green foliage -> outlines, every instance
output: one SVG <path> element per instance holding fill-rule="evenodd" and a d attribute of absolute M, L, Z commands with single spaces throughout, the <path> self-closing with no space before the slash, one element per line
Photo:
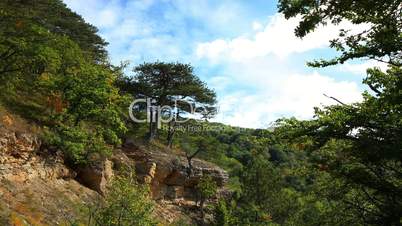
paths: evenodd
<path fill-rule="evenodd" d="M 67 157 L 72 163 L 77 164 L 85 163 L 90 153 L 97 153 L 102 155 L 110 153 L 110 145 L 119 145 L 121 136 L 127 131 L 123 121 L 122 107 L 127 103 L 127 99 L 119 94 L 119 89 L 114 86 L 119 72 L 103 64 L 105 43 L 96 34 L 96 29 L 83 21 L 81 17 L 73 13 L 60 1 L 39 0 L 32 4 L 27 1 L 6 1 L 0 3 L 0 14 L 2 25 L 0 31 L 0 87 L 2 91 L 0 98 L 8 108 L 25 117 L 47 127 L 46 134 L 48 145 L 65 151 Z"/>
<path fill-rule="evenodd" d="M 51 149 L 58 148 L 64 151 L 66 160 L 74 164 L 87 164 L 91 159 L 95 159 L 98 157 L 107 157 L 111 155 L 112 151 L 111 147 L 107 145 L 103 136 L 98 131 L 92 132 L 79 127 L 58 127 L 49 132 L 49 130 L 45 131 L 43 137 L 43 142 Z"/>
<path fill-rule="evenodd" d="M 215 207 L 215 216 L 214 216 L 216 223 L 216 225 L 223 226 L 229 226 L 230 224 L 230 218 L 229 211 L 224 200 L 219 200 L 218 204 Z"/>
<path fill-rule="evenodd" d="M 94 206 L 90 209 L 92 210 L 91 219 L 89 225 L 100 226 L 149 226 L 158 224 L 153 219 L 152 213 L 154 206 L 150 198 L 149 190 L 145 187 L 137 183 L 135 177 L 132 173 L 127 175 L 120 175 L 115 178 L 105 198 L 105 201 L 99 206 Z"/>
<path fill-rule="evenodd" d="M 246 167 L 241 178 L 242 185 L 244 186 L 242 189 L 242 195 L 239 200 L 247 214 L 243 216 L 241 221 L 246 222 L 251 222 L 254 224 L 262 224 L 272 222 L 284 223 L 291 213 L 294 206 L 292 203 L 294 199 L 293 190 L 288 189 L 284 189 L 285 185 L 280 171 L 271 164 L 266 157 L 260 155 L 253 157 L 253 158 Z"/>
<path fill-rule="evenodd" d="M 57 142 L 52 144 L 58 144 L 58 148 L 70 147 L 64 151 L 68 151 L 74 162 L 81 163 L 81 157 L 90 150 L 77 152 L 81 149 L 86 149 L 92 141 L 100 143 L 92 146 L 93 150 L 97 149 L 106 150 L 105 148 L 99 148 L 105 143 L 115 145 L 120 143 L 119 137 L 126 131 L 125 126 L 121 118 L 120 105 L 124 99 L 118 94 L 118 90 L 112 86 L 115 76 L 111 71 L 103 68 L 102 66 L 91 64 L 83 58 L 79 49 L 72 43 L 66 39 L 66 45 L 51 45 L 58 51 L 58 56 L 64 59 L 62 63 L 55 65 L 55 68 L 49 68 L 33 81 L 33 86 L 37 88 L 38 92 L 43 97 L 47 97 L 47 102 L 43 103 L 43 99 L 39 99 L 37 103 L 43 106 L 37 114 L 41 116 L 40 120 L 45 124 L 51 126 L 51 131 L 60 136 L 59 140 L 68 142 L 70 141 L 78 145 L 65 144 Z M 82 136 L 71 135 L 72 133 L 65 131 L 76 131 L 72 134 L 80 133 Z M 30 83 L 22 85 L 24 89 Z M 73 145 L 74 151 L 69 151 Z M 47 114 L 47 118 L 43 117 Z"/>
<path fill-rule="evenodd" d="M 233 212 L 235 203 L 228 203 L 224 200 L 219 200 L 216 206 L 215 205 L 214 213 L 215 225 L 220 226 L 225 226 L 238 225 L 238 220 L 236 216 L 234 216 L 234 212 Z"/>
<path fill-rule="evenodd" d="M 188 64 L 174 63 L 165 63 L 157 62 L 155 63 L 146 63 L 135 67 L 136 76 L 129 82 L 138 89 L 137 93 L 156 99 L 159 105 L 169 104 L 173 100 L 172 97 L 178 97 L 182 99 L 185 99 L 194 103 L 205 104 L 215 104 L 216 94 L 211 90 L 207 88 L 206 84 L 199 79 L 196 75 L 194 75 L 192 66 Z M 179 108 L 184 111 L 188 112 L 188 106 L 179 105 Z"/>
<path fill-rule="evenodd" d="M 200 196 L 201 200 L 206 200 L 214 196 L 217 192 L 217 185 L 216 183 L 211 176 L 207 175 L 203 175 L 200 180 L 196 187 L 197 190 Z"/>
<path fill-rule="evenodd" d="M 301 37 L 314 30 L 319 24 L 334 23 L 347 20 L 355 24 L 367 23 L 369 28 L 360 34 L 352 35 L 345 31 L 341 31 L 339 37 L 331 42 L 331 47 L 342 52 L 341 56 L 330 61 L 314 62 L 311 66 L 326 66 L 343 62 L 355 58 L 371 58 L 388 63 L 389 69 L 385 72 L 375 68 L 367 70 L 367 78 L 363 81 L 372 91 L 363 93 L 363 102 L 348 105 L 344 104 L 316 109 L 316 120 L 300 121 L 293 119 L 281 120 L 277 132 L 288 142 L 298 145 L 300 149 L 308 151 L 310 163 L 310 175 L 316 179 L 315 189 L 312 197 L 320 203 L 326 206 L 325 211 L 321 211 L 327 219 L 325 225 L 338 224 L 335 222 L 344 222 L 338 225 L 400 225 L 402 204 L 401 139 L 402 135 L 401 92 L 402 85 L 401 76 L 401 53 L 402 49 L 401 42 L 402 33 L 400 1 L 384 1 L 380 3 L 376 1 L 290 1 L 284 0 L 279 3 L 281 12 L 288 18 L 300 15 L 304 17 L 296 31 L 297 35 Z"/>
<path fill-rule="evenodd" d="M 338 24 L 342 21 L 349 21 L 357 25 L 368 24 L 368 29 L 358 35 L 342 29 L 339 36 L 331 42 L 331 47 L 341 52 L 340 56 L 331 60 L 316 61 L 310 66 L 328 66 L 356 58 L 367 58 L 385 61 L 389 64 L 389 70 L 369 69 L 364 83 L 372 90 L 364 93 L 362 102 L 348 105 L 344 104 L 317 108 L 314 120 L 300 121 L 293 118 L 280 120 L 275 131 L 233 128 L 219 124 L 190 120 L 185 126 L 201 127 L 201 131 L 180 131 L 175 123 L 169 124 L 168 145 L 173 143 L 173 134 L 180 135 L 176 142 L 181 149 L 193 155 L 215 163 L 227 170 L 230 176 L 230 187 L 234 193 L 229 202 L 219 201 L 215 209 L 216 225 L 400 225 L 402 217 L 402 166 L 401 160 L 402 134 L 402 76 L 401 61 L 402 39 L 401 0 L 371 1 L 334 0 L 321 1 L 311 0 L 279 0 L 279 10 L 288 18 L 302 15 L 302 20 L 296 30 L 296 35 L 302 37 L 315 30 L 319 25 Z M 133 79 L 123 75 L 124 65 L 119 67 L 109 66 L 105 49 L 106 44 L 96 33 L 98 29 L 86 23 L 79 15 L 72 12 L 60 0 L 6 0 L 0 2 L 0 104 L 44 127 L 44 148 L 63 150 L 67 159 L 73 164 L 85 164 L 94 156 L 109 156 L 114 145 L 120 145 L 120 139 L 127 131 L 124 119 L 129 95 L 155 98 L 158 105 L 172 105 L 176 99 L 178 108 L 177 119 L 190 112 L 190 107 L 184 100 L 190 102 L 191 107 L 200 107 L 197 112 L 207 119 L 215 114 L 216 94 L 195 75 L 190 65 L 178 63 L 145 63 L 135 68 Z M 147 189 L 137 184 L 133 175 L 119 175 L 115 180 L 101 208 L 93 207 L 91 225 L 156 225 L 151 216 L 153 206 Z M 202 209 L 205 202 L 217 193 L 217 185 L 210 176 L 203 176 L 197 186 Z M 138 134 L 145 133 L 142 125 L 134 125 L 130 132 Z M 211 114 L 203 112 L 203 108 L 208 109 Z M 161 112 L 165 117 L 169 112 Z"/>
<path fill-rule="evenodd" d="M 78 44 L 80 48 L 85 52 L 85 55 L 90 57 L 97 62 L 106 62 L 107 53 L 104 47 L 108 44 L 96 33 L 98 32 L 97 28 L 85 22 L 81 16 L 73 12 L 60 0 L 35 0 L 31 1 L 19 0 L 5 0 L 0 3 L 0 16 L 1 32 L 5 32 L 1 36 L 6 37 L 17 33 L 20 35 L 28 37 L 29 33 L 25 33 L 27 28 L 34 24 L 44 28 L 45 31 L 62 36 L 66 35 L 73 41 Z M 24 57 L 21 52 L 17 53 Z M 36 38 L 34 35 L 29 38 Z M 30 48 L 28 44 L 26 47 Z M 33 42 L 29 44 L 35 44 Z"/>
<path fill-rule="evenodd" d="M 380 2 L 375 0 L 359 0 L 355 1 L 345 0 L 329 0 L 325 1 L 307 0 L 279 0 L 279 12 L 284 14 L 286 18 L 294 17 L 299 15 L 303 18 L 294 33 L 299 37 L 303 37 L 312 32 L 321 25 L 327 25 L 328 23 L 339 24 L 343 21 L 347 21 L 357 25 L 368 25 L 368 28 L 357 34 L 345 29 L 340 30 L 339 37 L 331 41 L 330 46 L 336 50 L 341 52 L 341 55 L 331 60 L 322 60 L 309 64 L 315 66 L 325 66 L 343 63 L 348 60 L 356 58 L 368 58 L 372 59 L 385 60 L 385 56 L 389 58 L 388 63 L 397 66 L 401 66 L 400 53 L 395 53 L 396 50 L 400 51 L 402 48 L 402 21 L 401 0 L 385 0 Z"/>
<path fill-rule="evenodd" d="M 210 118 L 216 110 L 214 106 L 216 102 L 216 95 L 214 91 L 208 88 L 206 84 L 199 79 L 194 73 L 191 65 L 179 63 L 168 63 L 157 62 L 153 63 L 144 63 L 134 68 L 135 77 L 122 77 L 118 83 L 121 89 L 127 93 L 134 94 L 134 97 L 148 98 L 152 98 L 154 102 L 153 105 L 161 107 L 165 106 L 176 107 L 175 111 L 161 108 L 161 112 L 151 108 L 145 110 L 151 115 L 157 115 L 156 120 L 149 123 L 149 138 L 152 139 L 157 136 L 157 128 L 156 124 L 159 124 L 159 117 L 171 118 L 168 124 L 167 139 L 167 145 L 172 148 L 174 134 L 179 123 L 177 121 L 182 118 L 181 114 L 201 114 L 203 117 Z M 207 114 L 205 110 L 209 110 Z"/>
<path fill-rule="evenodd" d="M 332 181 L 337 181 L 337 185 L 326 188 L 328 193 L 323 195 L 331 199 L 340 200 L 345 204 L 342 208 L 351 212 L 356 216 L 356 220 L 375 225 L 379 224 L 396 225 L 401 217 L 401 213 L 393 210 L 402 208 L 402 198 L 401 193 L 395 191 L 401 191 L 401 169 L 400 148 L 402 144 L 400 138 L 402 134 L 401 113 L 401 105 L 397 102 L 401 100 L 401 93 L 395 90 L 401 90 L 401 69 L 393 67 L 386 73 L 377 70 L 369 70 L 369 79 L 365 81 L 373 86 L 381 88 L 381 94 L 375 96 L 365 93 L 363 102 L 352 105 L 332 106 L 316 110 L 317 120 L 306 122 L 284 121 L 282 129 L 291 138 L 302 134 L 309 136 L 305 138 L 314 141 L 310 148 L 313 152 L 312 161 L 319 169 L 324 170 L 330 175 Z"/>

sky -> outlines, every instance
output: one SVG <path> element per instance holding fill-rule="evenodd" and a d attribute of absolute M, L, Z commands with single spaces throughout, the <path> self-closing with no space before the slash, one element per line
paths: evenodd
<path fill-rule="evenodd" d="M 357 32 L 364 29 L 364 25 L 357 27 L 345 22 L 337 26 L 331 25 L 321 28 L 302 39 L 295 37 L 294 30 L 300 18 L 286 20 L 283 15 L 277 12 L 277 2 L 273 0 L 104 0 L 64 0 L 68 7 L 82 16 L 88 22 L 99 28 L 99 34 L 109 43 L 108 48 L 111 63 L 118 64 L 122 61 L 129 61 L 132 67 L 141 63 L 159 61 L 189 63 L 194 67 L 195 73 L 217 92 L 219 113 L 214 121 L 236 126 L 251 128 L 268 128 L 277 118 L 288 117 L 295 117 L 299 119 L 311 119 L 314 114 L 313 108 L 337 103 L 324 95 L 332 96 L 346 103 L 361 101 L 361 93 L 367 88 L 360 83 L 365 77 L 366 68 L 376 66 L 383 68 L 381 64 L 371 61 L 354 61 L 324 69 L 308 68 L 305 63 L 314 59 L 327 59 L 337 55 L 335 51 L 329 48 L 329 40 L 336 37 L 340 28 L 346 28 Z"/>

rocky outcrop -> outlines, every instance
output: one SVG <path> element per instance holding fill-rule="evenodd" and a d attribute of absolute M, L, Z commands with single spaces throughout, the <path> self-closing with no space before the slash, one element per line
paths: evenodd
<path fill-rule="evenodd" d="M 67 223 L 72 219 L 79 219 L 81 214 L 78 207 L 85 205 L 85 203 L 91 203 L 98 198 L 98 194 L 82 185 L 73 179 L 77 174 L 64 164 L 63 157 L 61 152 L 52 152 L 48 150 L 40 150 L 41 142 L 34 133 L 17 131 L 7 127 L 3 127 L 0 123 L 0 225 L 58 225 Z"/>
<path fill-rule="evenodd" d="M 150 184 L 152 195 L 154 199 L 159 200 L 163 199 L 172 200 L 179 199 L 194 200 L 196 199 L 195 194 L 196 194 L 195 187 L 198 183 L 199 180 L 204 174 L 209 175 L 214 179 L 218 186 L 223 187 L 226 183 L 228 179 L 228 175 L 224 170 L 213 164 L 199 159 L 193 159 L 193 169 L 191 175 L 188 175 L 188 164 L 186 158 L 178 155 L 160 151 L 149 151 L 133 147 L 128 148 L 124 148 L 123 153 L 134 161 L 137 175 L 141 181 Z"/>
<path fill-rule="evenodd" d="M 109 184 L 112 179 L 114 174 L 113 171 L 113 164 L 109 159 L 104 159 L 95 162 L 89 165 L 82 168 L 78 169 L 78 173 L 77 180 L 84 185 L 93 190 L 94 190 L 103 195 L 105 194 L 107 189 L 107 185 Z"/>
<path fill-rule="evenodd" d="M 75 177 L 75 172 L 66 167 L 63 160 L 62 154 L 59 152 L 54 153 L 50 156 L 47 152 L 46 155 L 38 151 L 40 146 L 40 141 L 34 134 L 9 131 L 5 129 L 0 129 L 0 180 L 3 179 L 14 181 L 20 181 L 22 182 L 38 178 L 49 180 L 50 179 L 66 179 Z"/>
<path fill-rule="evenodd" d="M 224 187 L 228 178 L 227 173 L 216 165 L 197 159 L 192 160 L 193 169 L 190 176 L 187 171 L 188 165 L 186 158 L 175 153 L 136 147 L 126 147 L 120 150 L 116 150 L 109 160 L 104 159 L 75 171 L 65 165 L 62 151 L 47 150 L 41 143 L 36 134 L 25 129 L 16 130 L 0 122 L 0 225 L 21 225 L 15 222 L 22 222 L 26 225 L 59 225 L 67 222 L 71 219 L 80 219 L 80 214 L 85 215 L 79 209 L 86 205 L 100 199 L 99 194 L 104 194 L 109 183 L 113 177 L 113 171 L 124 167 L 135 168 L 138 178 L 142 183 L 149 184 L 153 198 L 157 201 L 156 216 L 169 223 L 179 219 L 186 218 L 190 221 L 198 218 L 198 213 L 194 204 L 196 192 L 195 188 L 201 177 L 206 174 L 211 176 L 220 187 Z"/>

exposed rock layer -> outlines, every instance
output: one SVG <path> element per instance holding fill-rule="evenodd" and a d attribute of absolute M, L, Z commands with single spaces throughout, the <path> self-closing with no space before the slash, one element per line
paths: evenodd
<path fill-rule="evenodd" d="M 211 176 L 220 187 L 224 186 L 228 179 L 228 174 L 222 169 L 211 163 L 198 159 L 194 159 L 192 163 L 193 167 L 191 175 L 188 175 L 188 164 L 185 157 L 159 151 L 148 151 L 133 147 L 128 148 L 124 148 L 122 153 L 119 155 L 126 155 L 135 162 L 136 173 L 140 180 L 150 184 L 153 198 L 157 200 L 164 199 L 170 200 L 181 199 L 194 200 L 196 192 L 195 187 L 198 183 L 199 179 L 205 174 Z"/>
<path fill-rule="evenodd" d="M 83 213 L 79 208 L 87 203 L 93 202 L 99 195 L 95 192 L 83 186 L 73 179 L 77 175 L 74 171 L 65 166 L 61 152 L 51 153 L 47 151 L 39 152 L 40 142 L 36 136 L 30 133 L 18 132 L 2 127 L 0 130 L 0 225 L 58 225 L 67 223 L 72 219 L 79 219 Z"/>
<path fill-rule="evenodd" d="M 18 132 L 0 126 L 0 225 L 13 225 L 17 222 L 22 222 L 26 225 L 56 225 L 67 222 L 71 219 L 80 217 L 80 214 L 84 214 L 80 209 L 86 203 L 90 203 L 99 198 L 99 194 L 104 194 L 110 181 L 113 177 L 113 170 L 128 166 L 134 168 L 140 181 L 150 185 L 153 198 L 158 201 L 156 214 L 167 222 L 171 222 L 184 217 L 197 219 L 197 211 L 194 205 L 196 191 L 195 187 L 202 175 L 207 174 L 211 176 L 219 186 L 223 187 L 228 178 L 227 173 L 216 165 L 197 159 L 193 159 L 193 168 L 191 176 L 187 174 L 187 160 L 182 156 L 167 152 L 146 149 L 133 146 L 124 148 L 120 150 L 116 150 L 110 160 L 104 160 L 80 169 L 76 172 L 65 165 L 63 159 L 62 152 L 52 152 L 48 150 L 40 150 L 41 142 L 36 136 L 28 132 Z"/>

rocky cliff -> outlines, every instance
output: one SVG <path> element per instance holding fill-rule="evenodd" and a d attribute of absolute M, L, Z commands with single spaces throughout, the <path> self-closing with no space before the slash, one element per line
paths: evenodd
<path fill-rule="evenodd" d="M 64 165 L 61 153 L 49 153 L 40 151 L 40 141 L 34 134 L 21 131 L 14 130 L 0 125 L 0 225 L 58 225 L 62 223 L 67 223 L 72 219 L 79 218 L 82 213 L 79 208 L 83 204 L 91 202 L 99 196 L 96 192 L 82 185 L 73 179 L 76 173 Z"/>
<path fill-rule="evenodd" d="M 192 163 L 193 167 L 191 175 L 188 175 L 188 162 L 184 156 L 177 155 L 160 151 L 152 150 L 145 150 L 135 146 L 130 146 L 122 149 L 122 151 L 116 153 L 113 160 L 117 166 L 119 163 L 119 159 L 127 157 L 135 162 L 135 166 L 137 175 L 142 182 L 150 184 L 152 195 L 155 200 L 173 200 L 177 199 L 194 200 L 196 199 L 195 194 L 196 194 L 195 187 L 203 174 L 210 175 L 215 181 L 219 187 L 223 187 L 226 183 L 228 179 L 227 173 L 222 169 L 211 163 L 198 159 L 194 159 Z"/>
<path fill-rule="evenodd" d="M 135 168 L 139 181 L 150 185 L 152 196 L 157 203 L 156 215 L 166 222 L 172 222 L 181 218 L 198 218 L 195 209 L 195 187 L 203 174 L 211 175 L 218 185 L 223 188 L 228 178 L 227 172 L 212 164 L 198 159 L 193 159 L 193 171 L 191 175 L 187 175 L 187 160 L 182 156 L 166 152 L 143 148 L 133 145 L 126 145 L 122 149 L 116 150 L 111 158 L 83 168 L 73 170 L 64 165 L 62 152 L 54 152 L 41 148 L 41 142 L 35 134 L 26 130 L 16 130 L 9 126 L 0 123 L 0 225 L 58 225 L 85 214 L 81 207 L 99 198 L 106 192 L 108 184 L 113 177 L 114 171 L 122 167 L 130 167 Z"/>

